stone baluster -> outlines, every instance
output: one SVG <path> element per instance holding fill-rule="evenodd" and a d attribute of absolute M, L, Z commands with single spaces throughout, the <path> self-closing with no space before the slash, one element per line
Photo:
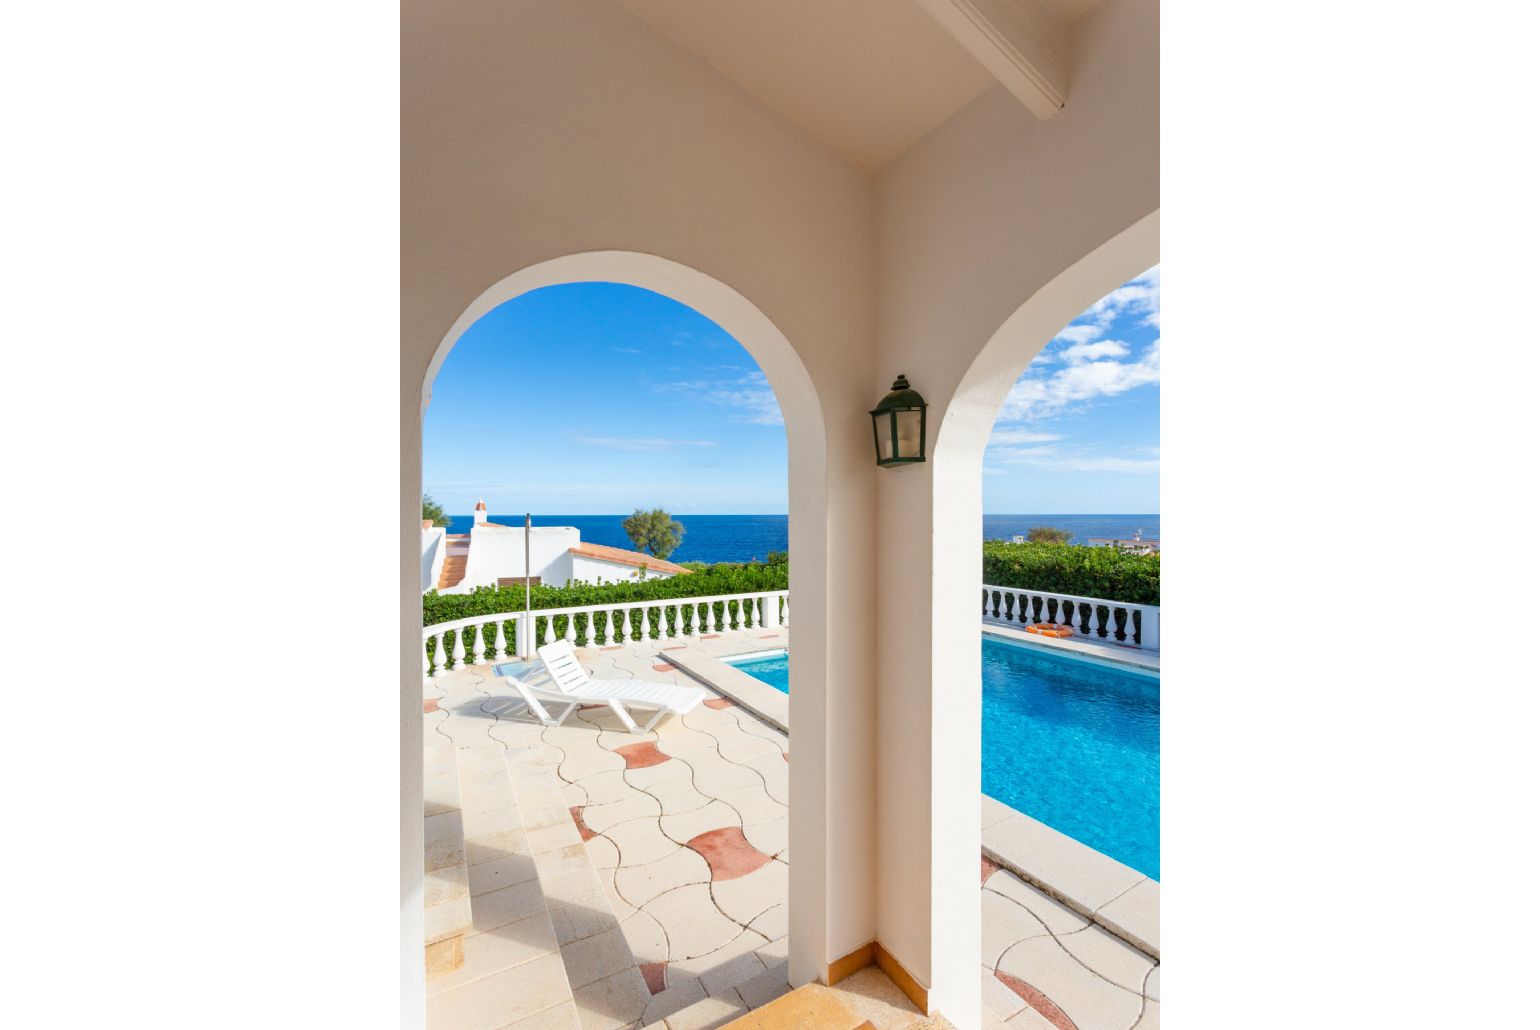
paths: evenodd
<path fill-rule="evenodd" d="M 506 620 L 499 618 L 496 623 L 494 642 L 494 657 L 499 660 L 507 656 L 508 652 L 506 637 Z"/>
<path fill-rule="evenodd" d="M 562 638 L 571 645 L 576 639 L 576 620 L 574 614 L 570 613 L 566 617 L 566 628 Z"/>
<path fill-rule="evenodd" d="M 1103 620 L 1101 612 L 1102 608 L 1098 605 L 1092 605 L 1091 618 L 1091 633 L 1093 638 L 1100 639 L 1103 635 Z"/>
<path fill-rule="evenodd" d="M 464 665 L 465 653 L 464 636 L 460 627 L 449 631 L 453 638 L 453 654 L 454 664 L 457 669 Z"/>
<path fill-rule="evenodd" d="M 547 615 L 545 627 L 542 639 L 542 644 L 548 645 L 555 642 L 554 625 L 555 622 L 554 617 Z"/>
<path fill-rule="evenodd" d="M 425 638 L 422 643 L 423 674 L 425 678 L 432 678 L 434 674 L 428 655 L 427 644 L 429 639 Z"/>

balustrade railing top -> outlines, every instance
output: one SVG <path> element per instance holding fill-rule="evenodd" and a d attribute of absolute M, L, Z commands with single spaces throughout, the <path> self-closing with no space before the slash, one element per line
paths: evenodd
<path fill-rule="evenodd" d="M 578 646 L 607 645 L 649 639 L 687 638 L 729 629 L 749 629 L 788 625 L 788 591 L 777 591 L 626 602 L 479 615 L 432 625 L 423 629 L 423 675 L 431 677 L 463 664 L 508 657 L 531 658 L 537 647 L 562 638 Z"/>
<path fill-rule="evenodd" d="M 983 614 L 986 619 L 1022 625 L 1039 623 L 1070 624 L 1077 634 L 1103 642 L 1135 646 L 1143 650 L 1159 650 L 1159 607 L 1033 589 L 982 584 Z"/>

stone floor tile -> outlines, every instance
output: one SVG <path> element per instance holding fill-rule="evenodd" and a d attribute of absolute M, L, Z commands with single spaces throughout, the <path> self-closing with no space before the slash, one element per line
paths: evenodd
<path fill-rule="evenodd" d="M 677 984 L 671 977 L 667 989 L 652 997 L 645 1009 L 642 1017 L 644 1025 L 663 1020 L 668 1016 L 705 999 L 707 995 L 699 980 L 693 977 L 680 977 Z"/>
<path fill-rule="evenodd" d="M 755 917 L 748 925 L 752 929 L 773 941 L 784 939 L 789 931 L 789 903 L 782 902 Z"/>
<path fill-rule="evenodd" d="M 639 964 L 659 962 L 667 962 L 669 957 L 668 940 L 661 924 L 645 910 L 639 910 L 621 923 L 621 928 L 633 956 Z"/>
<path fill-rule="evenodd" d="M 1027 1007 L 1026 1002 L 1013 991 L 996 978 L 992 966 L 981 966 L 982 997 L 983 1009 L 1001 1021 L 1008 1020 Z"/>
<path fill-rule="evenodd" d="M 468 896 L 461 896 L 424 908 L 425 925 L 424 930 L 426 944 L 432 944 L 452 937 L 466 934 L 472 923 L 473 911 L 471 900 Z"/>
<path fill-rule="evenodd" d="M 714 799 L 702 794 L 695 789 L 689 777 L 690 768 L 682 763 L 672 762 L 668 764 L 683 770 L 686 775 L 682 778 L 671 779 L 648 785 L 644 790 L 658 800 L 663 816 L 676 815 L 699 810 L 710 804 Z"/>
<path fill-rule="evenodd" d="M 1073 933 L 1090 925 L 1090 921 L 1035 887 L 1026 883 L 1007 870 L 1003 870 L 992 875 L 985 885 L 985 893 L 995 893 L 1003 896 L 1023 907 L 1045 925 L 1048 931 L 1055 934 Z"/>
<path fill-rule="evenodd" d="M 610 828 L 631 820 L 649 817 L 656 819 L 661 815 L 661 807 L 655 798 L 644 792 L 636 791 L 619 801 L 606 804 L 586 806 L 583 812 L 584 823 L 595 833 L 605 833 Z"/>
<path fill-rule="evenodd" d="M 518 808 L 512 805 L 510 798 L 510 803 L 504 807 L 478 811 L 463 811 L 464 834 L 467 839 L 484 837 L 491 834 L 525 827 L 525 823 Z"/>
<path fill-rule="evenodd" d="M 472 933 L 487 932 L 508 924 L 525 919 L 534 914 L 545 910 L 546 904 L 538 878 L 520 884 L 500 889 L 478 896 L 471 900 L 472 920 Z"/>
<path fill-rule="evenodd" d="M 1049 930 L 1025 908 L 1014 901 L 991 891 L 981 891 L 982 914 L 981 923 L 981 963 L 993 970 L 1006 950 L 1020 941 L 1033 937 L 1049 935 Z"/>
<path fill-rule="evenodd" d="M 1145 982 L 1143 994 L 1152 1000 L 1159 1001 L 1160 997 L 1159 987 L 1160 983 L 1160 968 L 1157 964 L 1147 977 Z"/>
<path fill-rule="evenodd" d="M 527 1017 L 500 1029 L 501 1030 L 582 1030 L 576 1005 L 570 1000 L 551 1008 Z"/>
<path fill-rule="evenodd" d="M 789 806 L 789 783 L 788 762 L 783 758 L 779 745 L 772 745 L 772 751 L 740 764 L 757 772 L 762 776 L 764 789 L 771 798 L 783 806 Z"/>
<path fill-rule="evenodd" d="M 525 919 L 465 939 L 463 946 L 464 962 L 460 969 L 427 979 L 427 989 L 430 994 L 449 989 L 557 952 L 559 947 L 549 918 L 546 913 L 540 912 Z"/>
<path fill-rule="evenodd" d="M 705 832 L 715 829 L 741 826 L 740 818 L 736 809 L 722 801 L 713 799 L 704 807 L 673 815 L 664 815 L 658 821 L 658 827 L 666 837 L 681 845 Z"/>
<path fill-rule="evenodd" d="M 789 937 L 783 936 L 756 948 L 756 952 L 767 967 L 771 967 L 778 962 L 789 960 Z"/>
<path fill-rule="evenodd" d="M 594 756 L 575 760 L 569 756 L 562 761 L 558 768 L 558 775 L 567 782 L 577 782 L 594 775 L 607 771 L 617 771 L 625 768 L 624 758 L 616 754 L 596 747 Z"/>
<path fill-rule="evenodd" d="M 736 985 L 739 995 L 751 1010 L 764 1005 L 790 991 L 788 964 L 785 960 L 775 963 L 753 977 Z"/>
<path fill-rule="evenodd" d="M 615 890 L 631 905 L 640 908 L 646 906 L 661 893 L 686 884 L 698 884 L 709 900 L 709 890 L 706 885 L 710 879 L 710 869 L 705 859 L 690 849 L 681 848 L 657 861 L 634 867 L 622 867 L 616 870 L 614 877 Z"/>
<path fill-rule="evenodd" d="M 789 894 L 788 866 L 772 861 L 745 875 L 731 879 L 712 881 L 711 893 L 716 906 L 731 919 L 745 925 L 765 914 L 778 905 L 784 905 Z M 765 934 L 772 939 L 782 934 Z"/>
<path fill-rule="evenodd" d="M 693 770 L 692 781 L 696 790 L 705 796 L 718 798 L 735 790 L 754 786 L 763 792 L 763 785 L 759 774 L 752 770 L 724 760 L 713 750 L 703 750 L 690 753 L 677 759 Z"/>
<path fill-rule="evenodd" d="M 582 845 L 582 841 L 577 828 L 567 812 L 564 822 L 537 829 L 527 830 L 528 848 L 531 853 L 537 855 L 574 844 Z"/>
<path fill-rule="evenodd" d="M 772 755 L 778 758 L 781 750 L 779 744 L 762 736 L 748 733 L 741 728 L 736 719 L 729 718 L 708 730 L 717 741 L 717 751 L 726 760 L 742 765 L 757 757 Z"/>
<path fill-rule="evenodd" d="M 997 970 L 1029 985 L 1063 1011 L 1079 1030 L 1128 1030 L 1140 1015 L 1144 1001 L 1140 994 L 1126 990 L 1092 973 L 1049 936 L 1025 940 L 1011 948 L 1001 957 Z M 1027 1005 L 1036 1007 L 1029 996 Z"/>
<path fill-rule="evenodd" d="M 619 849 L 618 868 L 643 865 L 666 857 L 678 849 L 680 843 L 669 838 L 659 829 L 659 820 L 655 818 L 643 818 L 622 823 L 609 829 L 604 835 Z"/>
<path fill-rule="evenodd" d="M 753 951 L 746 951 L 724 959 L 721 963 L 703 970 L 699 975 L 700 982 L 709 995 L 719 995 L 728 988 L 735 988 L 745 981 L 752 979 L 765 971 L 764 965 Z"/>
<path fill-rule="evenodd" d="M 678 1011 L 664 1020 L 668 1030 L 713 1030 L 730 1022 L 748 1011 L 746 1007 L 723 998 L 708 997 Z"/>
<path fill-rule="evenodd" d="M 1058 942 L 1075 957 L 1102 976 L 1134 993 L 1142 994 L 1146 978 L 1155 965 L 1154 960 L 1098 926 L 1092 926 L 1084 930 L 1058 936 Z"/>
<path fill-rule="evenodd" d="M 787 816 L 787 807 L 773 799 L 765 790 L 757 775 L 750 770 L 745 770 L 756 778 L 753 784 L 719 794 L 719 799 L 733 808 L 741 818 L 741 823 L 744 827 L 776 821 Z"/>
<path fill-rule="evenodd" d="M 588 803 L 589 797 L 588 792 L 582 783 L 567 783 L 562 786 L 561 791 L 563 800 L 569 808 L 574 807 L 583 807 Z"/>
<path fill-rule="evenodd" d="M 638 789 L 627 783 L 624 769 L 600 772 L 577 781 L 577 785 L 582 787 L 587 793 L 587 798 L 584 804 L 588 806 L 604 805 L 620 801 L 635 793 Z"/>
<path fill-rule="evenodd" d="M 698 883 L 674 888 L 661 893 L 646 904 L 645 910 L 662 924 L 669 941 L 671 962 L 685 962 L 709 955 L 746 933 L 740 926 L 723 916 L 712 901 L 708 884 Z"/>
<path fill-rule="evenodd" d="M 560 955 L 552 954 L 454 988 L 429 995 L 427 1001 L 427 1025 L 430 1030 L 496 1030 L 569 1000 L 571 995 Z"/>
<path fill-rule="evenodd" d="M 574 989 L 610 976 L 635 965 L 631 952 L 621 928 L 617 924 L 613 929 L 563 945 L 561 950 L 569 981 Z"/>
<path fill-rule="evenodd" d="M 758 952 L 769 944 L 762 935 L 750 930 L 743 930 L 720 947 L 692 958 L 674 960 L 670 965 L 670 975 L 703 977 L 710 971 L 718 968 L 745 954 Z M 729 988 L 719 983 L 707 989 L 709 994 L 720 994 Z M 761 965 L 768 964 L 761 958 Z"/>
<path fill-rule="evenodd" d="M 625 770 L 625 778 L 628 784 L 639 789 L 653 792 L 665 785 L 680 783 L 690 785 L 694 772 L 693 767 L 680 760 L 670 760 L 656 765 L 629 769 Z"/>
<path fill-rule="evenodd" d="M 617 868 L 621 863 L 621 856 L 619 848 L 609 836 L 595 835 L 585 842 L 590 860 L 596 869 L 603 870 Z"/>
<path fill-rule="evenodd" d="M 851 1007 L 880 1030 L 893 1030 L 910 1027 L 919 1012 L 897 986 L 877 967 L 871 966 L 858 971 L 840 982 L 837 988 Z"/>
<path fill-rule="evenodd" d="M 618 1028 L 635 1026 L 642 1017 L 651 996 L 640 973 L 634 966 L 620 972 L 575 990 L 573 999 L 578 1011 L 582 1030 L 614 1030 Z"/>
<path fill-rule="evenodd" d="M 425 777 L 423 785 L 424 805 L 424 817 L 430 817 L 461 809 L 458 778 L 452 770 Z"/>
<path fill-rule="evenodd" d="M 1159 883 L 1146 878 L 1096 911 L 1098 918 L 1118 927 L 1120 931 L 1119 936 L 1130 938 L 1155 957 L 1159 958 Z"/>
<path fill-rule="evenodd" d="M 680 758 L 704 751 L 716 754 L 716 739 L 710 734 L 676 721 L 662 729 L 658 735 L 657 746 L 660 751 L 673 757 Z"/>
<path fill-rule="evenodd" d="M 1153 1000 L 1147 1000 L 1139 1021 L 1130 1030 L 1159 1030 L 1159 1022 L 1160 1004 Z"/>
<path fill-rule="evenodd" d="M 778 855 L 787 848 L 789 841 L 789 816 L 783 816 L 778 819 L 743 827 L 745 838 L 758 850 L 769 855 Z"/>

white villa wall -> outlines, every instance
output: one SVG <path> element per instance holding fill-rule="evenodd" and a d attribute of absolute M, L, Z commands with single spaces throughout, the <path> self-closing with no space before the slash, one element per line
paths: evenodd
<path fill-rule="evenodd" d="M 421 530 L 422 563 L 422 580 L 421 591 L 426 592 L 437 584 L 446 552 L 445 539 L 447 532 L 444 527 L 435 526 Z"/>
<path fill-rule="evenodd" d="M 638 568 L 625 564 L 605 561 L 581 555 L 572 555 L 572 580 L 586 583 L 597 584 L 638 581 Z M 670 578 L 674 574 L 653 569 L 647 569 L 645 580 Z"/>
<path fill-rule="evenodd" d="M 473 526 L 466 576 L 453 592 L 467 593 L 478 586 L 495 585 L 499 578 L 525 576 L 525 528 L 483 523 Z M 580 531 L 573 527 L 533 527 L 530 534 L 529 575 L 538 576 L 544 584 L 563 586 L 573 576 L 569 549 L 580 543 Z"/>
<path fill-rule="evenodd" d="M 402 957 L 405 1022 L 422 1022 L 422 903 L 420 569 L 421 422 L 435 372 L 460 332 L 495 305 L 541 285 L 602 279 L 647 287 L 690 305 L 735 336 L 759 362 L 779 400 L 788 431 L 791 580 L 797 585 L 792 629 L 791 777 L 791 977 L 796 984 L 823 975 L 828 962 L 878 938 L 961 1030 L 978 1026 L 979 695 L 954 686 L 979 681 L 976 608 L 982 448 L 1014 376 L 1057 329 L 1092 301 L 1155 261 L 1158 184 L 1157 6 L 1147 0 L 1109 0 L 1076 23 L 1069 105 L 1052 120 L 1037 122 L 1002 87 L 990 90 L 873 178 L 764 108 L 706 64 L 611 3 L 441 5 L 411 0 L 403 10 L 402 227 Z M 899 371 L 931 402 L 931 462 L 895 470 L 875 469 L 867 412 Z M 913 615 L 929 599 L 929 621 Z"/>

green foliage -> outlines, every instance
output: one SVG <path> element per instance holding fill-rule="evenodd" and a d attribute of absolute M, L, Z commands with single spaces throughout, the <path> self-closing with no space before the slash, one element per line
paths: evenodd
<path fill-rule="evenodd" d="M 674 521 L 668 511 L 658 508 L 650 511 L 636 510 L 633 515 L 623 521 L 623 527 L 636 549 L 660 558 L 666 559 L 680 544 L 685 528 L 681 523 Z"/>
<path fill-rule="evenodd" d="M 431 498 L 429 494 L 425 492 L 422 496 L 422 519 L 431 521 L 433 525 L 447 528 L 450 524 L 450 518 L 441 506 Z"/>
<path fill-rule="evenodd" d="M 1072 532 L 1047 526 L 1037 526 L 1029 529 L 1027 537 L 1029 542 L 1038 543 L 1067 545 L 1072 537 Z"/>
<path fill-rule="evenodd" d="M 1112 548 L 1039 543 L 1012 544 L 999 541 L 986 541 L 983 548 L 983 582 L 991 585 L 1034 589 L 1131 603 L 1160 605 L 1160 554 L 1134 555 Z"/>
<path fill-rule="evenodd" d="M 772 551 L 767 554 L 766 563 L 772 566 L 788 566 L 788 551 Z"/>

